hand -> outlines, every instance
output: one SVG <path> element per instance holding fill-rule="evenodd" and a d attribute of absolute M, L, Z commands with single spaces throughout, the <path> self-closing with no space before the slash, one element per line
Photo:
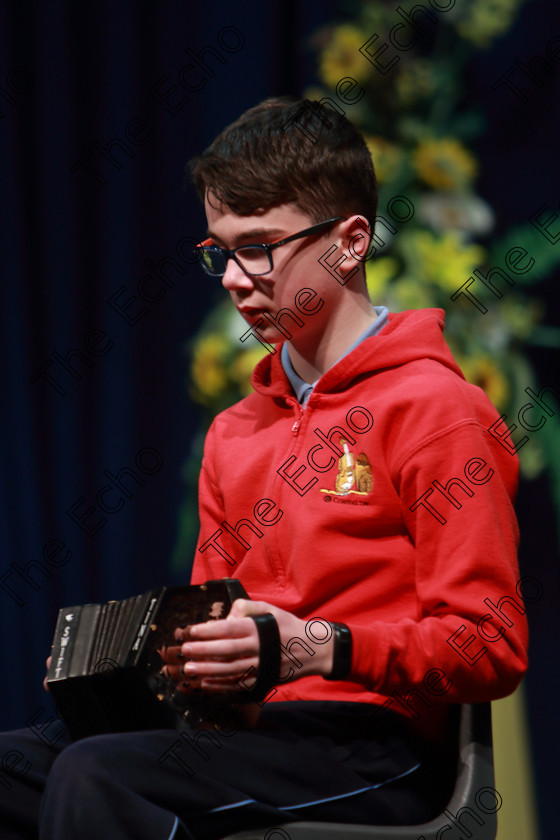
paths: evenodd
<path fill-rule="evenodd" d="M 186 691 L 192 686 L 214 691 L 244 690 L 251 687 L 259 667 L 266 667 L 267 663 L 260 663 L 258 634 L 254 621 L 248 616 L 271 612 L 277 620 L 282 646 L 280 684 L 313 674 L 328 674 L 332 670 L 333 648 L 332 633 L 327 622 L 319 619 L 310 627 L 311 633 L 306 633 L 306 622 L 292 614 L 268 603 L 236 598 L 226 619 L 211 621 L 176 629 L 175 638 L 183 644 L 167 647 L 159 652 L 164 662 L 164 673 L 178 683 L 178 691 Z"/>

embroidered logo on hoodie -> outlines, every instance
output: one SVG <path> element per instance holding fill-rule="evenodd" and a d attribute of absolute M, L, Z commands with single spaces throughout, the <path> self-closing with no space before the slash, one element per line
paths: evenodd
<path fill-rule="evenodd" d="M 333 497 L 362 496 L 368 496 L 373 488 L 373 479 L 371 467 L 368 457 L 363 452 L 356 456 L 350 451 L 347 441 L 341 437 L 339 443 L 344 453 L 338 460 L 338 471 L 334 481 L 335 489 L 320 488 L 320 492 L 326 494 L 325 501 L 334 501 Z M 366 504 L 357 500 L 344 499 L 344 501 L 361 504 Z M 336 501 L 343 501 L 337 497 Z"/>

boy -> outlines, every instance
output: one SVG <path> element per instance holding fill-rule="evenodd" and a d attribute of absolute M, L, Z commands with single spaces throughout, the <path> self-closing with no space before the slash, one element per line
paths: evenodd
<path fill-rule="evenodd" d="M 240 729 L 218 728 L 193 735 L 166 731 L 105 735 L 47 749 L 29 734 L 6 733 L 0 748 L 27 755 L 34 769 L 25 776 L 14 762 L 14 794 L 2 806 L 10 838 L 32 837 L 40 819 L 41 840 L 80 838 L 219 838 L 238 830 L 308 819 L 378 824 L 419 823 L 435 815 L 446 796 L 443 752 L 449 703 L 488 701 L 514 691 L 526 668 L 527 629 L 517 590 L 517 529 L 512 505 L 517 479 L 517 460 L 487 431 L 499 417 L 481 390 L 466 383 L 442 336 L 443 312 L 434 309 L 393 314 L 369 301 L 363 268 L 376 215 L 375 175 L 363 138 L 345 118 L 315 103 L 271 99 L 241 115 L 192 165 L 194 181 L 205 204 L 209 239 L 199 246 L 204 269 L 221 280 L 248 326 L 240 340 L 260 340 L 270 351 L 253 372 L 254 393 L 217 417 L 207 437 L 200 479 L 201 530 L 191 582 L 227 576 L 239 578 L 252 599 L 236 600 L 227 618 L 176 630 L 177 646 L 164 652 L 165 668 L 181 689 L 185 680 L 208 691 L 243 690 L 257 673 L 270 680 L 270 690 L 252 722 Z M 255 616 L 267 613 L 275 617 L 281 645 L 273 657 L 261 649 Z"/>

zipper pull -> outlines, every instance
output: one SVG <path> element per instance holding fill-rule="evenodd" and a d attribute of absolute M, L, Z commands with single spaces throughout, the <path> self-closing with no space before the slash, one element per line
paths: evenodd
<path fill-rule="evenodd" d="M 295 407 L 297 407 L 297 411 L 299 412 L 299 416 L 297 416 L 295 421 L 292 426 L 291 430 L 294 435 L 298 434 L 301 423 L 303 416 L 303 410 L 300 404 L 294 401 L 295 403 Z"/>
<path fill-rule="evenodd" d="M 287 396 L 286 402 L 293 408 L 296 418 L 291 428 L 292 434 L 297 435 L 300 427 L 303 416 L 303 410 L 301 404 L 292 396 Z"/>

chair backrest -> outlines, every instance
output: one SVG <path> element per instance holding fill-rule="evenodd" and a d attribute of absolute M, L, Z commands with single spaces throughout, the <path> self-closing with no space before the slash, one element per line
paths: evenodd
<path fill-rule="evenodd" d="M 400 826 L 379 826 L 316 822 L 293 822 L 266 829 L 257 829 L 228 836 L 223 840 L 440 840 L 446 833 L 443 827 L 455 828 L 454 836 L 463 829 L 463 836 L 472 837 L 478 840 L 494 840 L 497 829 L 497 812 L 501 804 L 500 796 L 494 788 L 494 776 L 490 703 L 460 705 L 456 778 L 452 795 L 442 813 L 429 822 L 418 825 Z"/>

